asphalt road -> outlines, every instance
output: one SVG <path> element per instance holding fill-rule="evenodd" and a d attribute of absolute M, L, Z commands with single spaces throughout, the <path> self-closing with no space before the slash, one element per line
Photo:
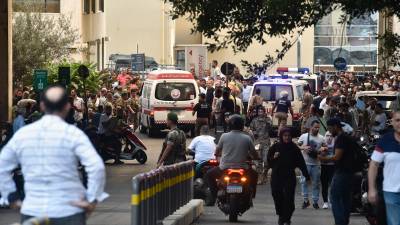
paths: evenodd
<path fill-rule="evenodd" d="M 123 165 L 107 165 L 107 179 L 106 192 L 110 194 L 110 198 L 99 204 L 96 210 L 91 216 L 87 225 L 130 225 L 130 212 L 131 178 L 139 173 L 148 171 L 152 169 L 156 166 L 156 161 L 160 152 L 163 140 L 162 137 L 150 139 L 142 135 L 139 135 L 149 149 L 147 153 L 148 157 L 148 161 L 145 165 L 141 165 L 135 161 L 128 161 Z M 259 225 L 263 224 L 270 225 L 276 224 L 277 219 L 269 187 L 269 185 L 259 186 L 258 194 L 254 204 L 254 207 L 244 214 L 244 216 L 239 218 L 241 224 L 255 224 Z M 300 209 L 301 203 L 301 196 L 298 189 L 297 196 L 296 210 L 293 219 L 293 224 L 304 225 L 325 225 L 334 224 L 330 210 L 321 210 L 308 209 L 304 210 Z M 206 207 L 204 215 L 194 224 L 198 225 L 207 225 L 211 224 L 220 225 L 228 224 L 227 219 L 219 209 L 215 207 Z M 0 209 L 0 225 L 5 225 L 14 223 L 19 221 L 19 216 L 18 212 L 8 209 Z M 362 225 L 366 224 L 366 219 L 356 215 L 352 216 L 351 225 Z"/>

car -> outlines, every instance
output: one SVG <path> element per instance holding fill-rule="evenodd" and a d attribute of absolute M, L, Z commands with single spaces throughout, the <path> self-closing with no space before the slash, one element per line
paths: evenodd
<path fill-rule="evenodd" d="M 364 98 L 367 97 L 372 98 L 376 98 L 381 105 L 382 105 L 384 110 L 388 117 L 389 119 L 392 110 L 391 109 L 392 104 L 397 98 L 397 92 L 391 91 L 361 91 L 356 93 L 355 97 L 356 103 L 357 108 L 361 110 L 365 109 L 365 105 Z"/>

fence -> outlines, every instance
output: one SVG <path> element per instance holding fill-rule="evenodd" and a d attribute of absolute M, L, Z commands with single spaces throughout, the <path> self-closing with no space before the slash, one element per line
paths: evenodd
<path fill-rule="evenodd" d="M 131 225 L 155 225 L 160 223 L 163 219 L 172 214 L 178 209 L 188 203 L 193 197 L 193 179 L 194 173 L 193 169 L 194 161 L 188 161 L 168 166 L 135 176 L 132 181 L 133 192 L 131 198 L 132 211 L 131 216 Z"/>

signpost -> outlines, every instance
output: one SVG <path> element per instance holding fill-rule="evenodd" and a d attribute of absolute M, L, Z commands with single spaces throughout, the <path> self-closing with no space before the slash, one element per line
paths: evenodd
<path fill-rule="evenodd" d="M 48 82 L 48 71 L 46 70 L 34 70 L 34 90 L 38 92 L 40 92 L 44 90 L 47 86 Z"/>
<path fill-rule="evenodd" d="M 341 57 L 339 57 L 335 59 L 333 64 L 336 69 L 340 71 L 348 69 L 347 68 L 347 63 L 345 59 Z"/>
<path fill-rule="evenodd" d="M 65 86 L 63 87 L 67 87 L 70 83 L 70 67 L 59 67 L 58 72 L 58 78 L 60 85 Z"/>
<path fill-rule="evenodd" d="M 131 57 L 132 61 L 131 68 L 132 66 L 132 71 L 140 72 L 141 71 L 145 71 L 145 54 L 132 54 Z"/>

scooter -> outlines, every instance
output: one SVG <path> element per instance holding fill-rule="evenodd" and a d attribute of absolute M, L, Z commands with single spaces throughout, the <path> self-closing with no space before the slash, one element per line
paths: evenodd
<path fill-rule="evenodd" d="M 197 164 L 195 167 L 195 178 L 193 188 L 194 198 L 197 199 L 202 199 L 205 201 L 205 205 L 208 206 L 213 206 L 214 204 L 213 198 L 210 191 L 209 187 L 205 181 L 205 176 L 208 171 L 213 168 L 217 167 L 219 164 L 217 160 L 213 159 L 211 160 L 205 161 Z"/>
<path fill-rule="evenodd" d="M 117 152 L 124 146 L 124 150 L 119 155 L 120 159 L 131 160 L 135 159 L 141 164 L 145 164 L 147 160 L 147 156 L 145 152 L 147 149 L 143 142 L 136 136 L 132 128 L 128 126 L 123 127 L 121 133 L 117 136 L 112 137 L 110 141 L 105 141 L 97 134 L 95 129 L 86 130 L 87 134 L 96 148 L 103 160 L 106 161 L 110 159 L 114 159 Z"/>
<path fill-rule="evenodd" d="M 217 197 L 217 204 L 221 211 L 228 215 L 229 215 L 229 222 L 238 222 L 238 216 L 242 214 L 253 206 L 252 199 L 254 190 L 252 190 L 246 170 L 242 169 L 237 169 L 233 168 L 224 170 L 221 178 L 217 181 L 219 191 Z"/>

